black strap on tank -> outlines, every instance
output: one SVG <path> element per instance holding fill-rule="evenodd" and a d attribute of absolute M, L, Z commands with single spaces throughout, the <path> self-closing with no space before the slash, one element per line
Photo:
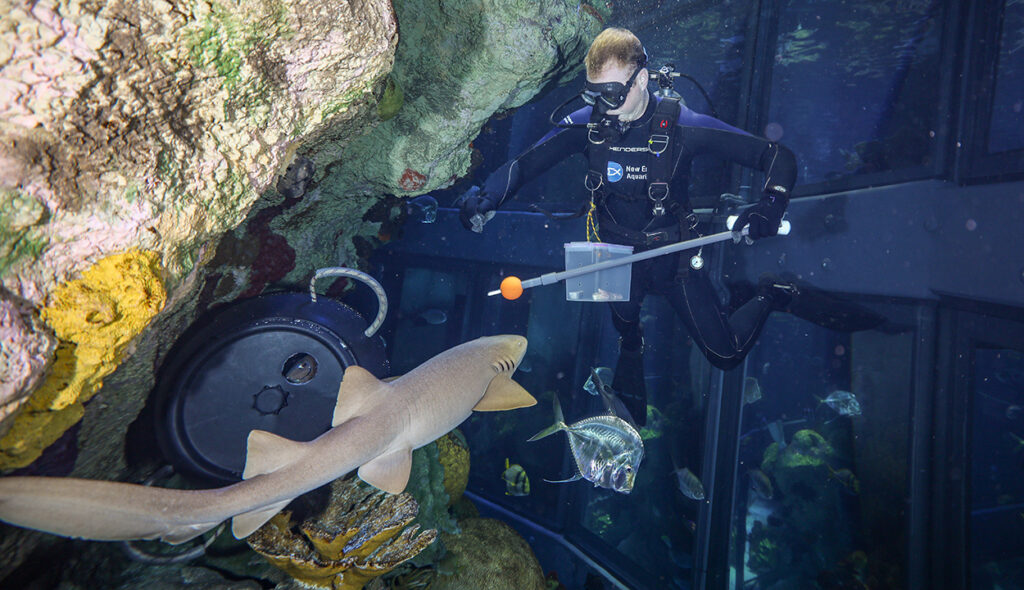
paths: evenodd
<path fill-rule="evenodd" d="M 664 201 L 670 196 L 670 184 L 673 160 L 673 138 L 681 108 L 678 100 L 665 97 L 660 100 L 651 119 L 649 133 L 648 196 L 652 203 L 654 215 L 663 215 L 666 211 Z"/>

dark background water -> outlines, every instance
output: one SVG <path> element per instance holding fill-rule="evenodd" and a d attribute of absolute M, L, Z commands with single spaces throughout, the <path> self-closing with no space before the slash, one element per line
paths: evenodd
<path fill-rule="evenodd" d="M 1011 235 L 1024 207 L 1024 108 L 1024 2 L 778 0 L 663 2 L 615 1 L 612 24 L 629 27 L 642 39 L 655 67 L 669 62 L 703 84 L 720 119 L 754 133 L 773 135 L 798 155 L 799 181 L 791 219 L 824 219 L 824 230 L 805 222 L 801 247 L 811 264 L 766 241 L 756 256 L 715 249 L 706 252 L 723 300 L 736 299 L 741 286 L 764 269 L 798 267 L 803 278 L 886 315 L 885 326 L 853 334 L 836 332 L 787 315 L 774 313 L 746 364 L 725 374 L 709 367 L 663 299 L 649 296 L 643 311 L 651 424 L 635 491 L 627 497 L 585 483 L 547 484 L 574 472 L 564 435 L 525 442 L 552 421 L 551 398 L 557 394 L 570 421 L 603 411 L 598 400 L 582 390 L 591 366 L 614 366 L 618 345 L 604 305 L 567 302 L 560 285 L 532 289 L 515 303 L 484 296 L 507 274 L 530 277 L 562 268 L 561 243 L 585 238 L 582 220 L 555 222 L 525 209 L 534 202 L 554 210 L 575 210 L 584 199 L 582 157 L 573 157 L 544 176 L 530 180 L 480 237 L 463 231 L 448 206 L 464 191 L 547 132 L 550 110 L 580 90 L 584 79 L 545 91 L 535 102 L 492 120 L 474 142 L 484 163 L 451 190 L 435 194 L 443 207 L 435 224 L 407 223 L 404 234 L 374 259 L 375 271 L 396 298 L 385 334 L 396 373 L 458 342 L 483 334 L 510 332 L 527 335 L 531 346 L 516 379 L 541 401 L 536 407 L 515 412 L 476 415 L 462 426 L 473 452 L 470 491 L 482 507 L 515 524 L 566 586 L 661 588 L 1024 588 L 1024 284 L 1019 247 L 989 235 Z M 724 162 L 698 160 L 690 190 L 695 207 L 712 206 L 723 191 L 757 199 L 758 177 Z M 530 496 L 509 496 L 501 476 L 506 459 L 523 466 L 532 481 Z M 684 466 L 702 479 L 709 499 L 697 502 L 681 494 L 673 470 Z M 820 400 L 836 391 L 853 393 L 861 414 L 844 416 Z M 857 215 L 882 217 L 920 232 L 907 239 L 878 230 Z M 692 109 L 710 113 L 711 107 L 693 85 L 680 79 L 675 86 Z M 756 379 L 763 397 L 740 402 L 746 380 Z M 880 270 L 876 250 L 909 262 Z M 773 486 L 770 499 L 750 485 L 760 472 Z M 426 310 L 444 310 L 447 320 L 436 325 L 420 320 Z"/>

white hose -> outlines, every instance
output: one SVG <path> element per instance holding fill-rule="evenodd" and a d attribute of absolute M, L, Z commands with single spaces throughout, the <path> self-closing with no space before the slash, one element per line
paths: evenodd
<path fill-rule="evenodd" d="M 315 283 L 317 279 L 330 276 L 342 276 L 359 280 L 371 288 L 377 296 L 379 305 L 376 318 L 364 332 L 365 337 L 370 337 L 375 334 L 382 324 L 386 316 L 388 306 L 386 293 L 378 281 L 371 276 L 361 271 L 345 267 L 329 267 L 316 270 L 310 282 L 310 294 L 313 302 L 317 303 L 317 294 L 315 288 Z"/>

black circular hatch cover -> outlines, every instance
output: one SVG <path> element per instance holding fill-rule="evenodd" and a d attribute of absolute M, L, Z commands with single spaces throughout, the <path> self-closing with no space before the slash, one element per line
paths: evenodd
<path fill-rule="evenodd" d="M 323 296 L 314 303 L 307 294 L 283 293 L 243 300 L 217 312 L 212 318 L 202 318 L 204 325 L 193 326 L 175 345 L 161 369 L 154 399 L 157 441 L 166 457 L 178 468 L 211 481 L 238 482 L 244 468 L 248 433 L 255 429 L 265 430 L 292 440 L 310 441 L 329 429 L 344 368 L 356 364 L 383 378 L 388 370 L 383 341 L 379 336 L 365 337 L 366 320 L 352 308 Z"/>

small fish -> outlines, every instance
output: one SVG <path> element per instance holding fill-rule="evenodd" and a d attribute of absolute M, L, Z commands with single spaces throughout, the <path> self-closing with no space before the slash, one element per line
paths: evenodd
<path fill-rule="evenodd" d="M 778 450 L 781 450 L 785 448 L 787 444 L 785 440 L 784 427 L 783 423 L 781 419 L 777 419 L 766 426 L 774 442 L 778 444 Z"/>
<path fill-rule="evenodd" d="M 1018 436 L 1011 432 L 1006 433 L 1015 441 L 1016 445 L 1013 451 L 1015 453 L 1020 452 L 1024 447 L 1024 439 Z"/>
<path fill-rule="evenodd" d="M 599 379 L 605 383 L 611 384 L 613 377 L 612 369 L 605 367 L 598 367 L 592 370 L 592 375 L 589 376 L 583 387 L 591 395 L 596 396 L 600 395 L 599 391 L 594 378 L 593 373 L 596 373 Z"/>
<path fill-rule="evenodd" d="M 518 368 L 519 371 L 523 373 L 532 373 L 532 363 L 529 357 L 523 359 Z"/>
<path fill-rule="evenodd" d="M 530 484 L 528 476 L 524 468 L 518 464 L 510 464 L 509 459 L 505 458 L 505 469 L 502 474 L 502 478 L 506 484 L 506 495 L 515 496 L 526 496 L 530 494 Z"/>
<path fill-rule="evenodd" d="M 759 469 L 752 469 L 747 472 L 750 478 L 751 485 L 755 492 L 766 499 L 772 499 L 773 495 L 773 487 L 770 478 L 764 472 Z"/>
<path fill-rule="evenodd" d="M 1007 419 L 1011 420 L 1015 420 L 1019 418 L 1021 414 L 1022 410 L 1021 406 L 1015 404 L 1011 404 L 1006 408 L 1005 415 Z"/>
<path fill-rule="evenodd" d="M 434 223 L 436 220 L 438 208 L 438 201 L 432 196 L 428 194 L 416 197 L 409 200 L 406 206 L 406 213 L 410 218 L 425 224 Z"/>
<path fill-rule="evenodd" d="M 861 415 L 861 408 L 859 403 L 854 394 L 848 391 L 836 390 L 827 397 L 823 399 L 819 398 L 820 403 L 824 403 L 843 416 L 857 416 Z"/>
<path fill-rule="evenodd" d="M 843 485 L 844 489 L 849 493 L 855 495 L 859 494 L 860 488 L 859 481 L 851 470 L 845 468 L 837 470 L 833 470 L 830 466 L 826 465 L 830 471 L 830 476 Z"/>
<path fill-rule="evenodd" d="M 630 493 L 634 485 L 636 473 L 644 454 L 643 442 L 635 427 L 616 415 L 611 406 L 606 405 L 608 413 L 585 418 L 570 425 L 566 425 L 557 394 L 553 399 L 555 423 L 529 439 L 535 441 L 560 431 L 565 431 L 576 465 L 576 474 L 569 479 L 556 481 L 544 480 L 550 483 L 564 483 L 585 479 L 598 487 L 606 488 L 622 493 Z"/>
<path fill-rule="evenodd" d="M 681 469 L 677 469 L 673 472 L 677 477 L 679 489 L 686 496 L 695 500 L 705 500 L 705 492 L 702 484 L 698 477 L 691 472 L 687 467 Z"/>
<path fill-rule="evenodd" d="M 631 426 L 639 432 L 640 430 L 631 414 L 624 404 L 614 392 L 609 385 L 611 378 L 611 371 L 609 368 L 605 374 L 600 373 L 602 368 L 591 368 L 591 375 L 588 379 L 588 383 L 592 385 L 597 393 L 601 397 L 607 411 L 611 414 L 623 419 Z"/>
<path fill-rule="evenodd" d="M 422 311 L 415 316 L 415 322 L 419 325 L 441 325 L 446 323 L 448 319 L 447 313 L 441 309 L 431 308 Z"/>
<path fill-rule="evenodd" d="M 753 377 L 746 377 L 744 383 L 743 398 L 744 404 L 751 404 L 762 399 L 762 391 L 758 380 Z"/>

